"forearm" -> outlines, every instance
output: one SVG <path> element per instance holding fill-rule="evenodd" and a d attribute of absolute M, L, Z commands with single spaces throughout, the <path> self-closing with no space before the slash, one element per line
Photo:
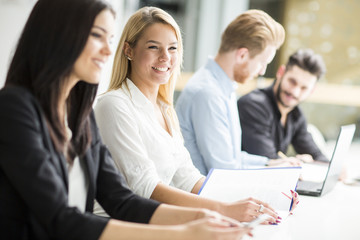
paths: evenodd
<path fill-rule="evenodd" d="M 167 226 L 151 225 L 130 223 L 122 221 L 115 220 L 111 219 L 108 223 L 100 237 L 101 240 L 112 240 L 116 239 L 120 240 L 122 239 L 126 240 L 129 239 L 138 240 L 149 239 L 160 240 L 165 239 L 163 240 L 172 239 L 183 239 L 183 226 Z"/>
<path fill-rule="evenodd" d="M 222 215 L 241 221 L 250 221 L 253 216 L 254 209 L 258 209 L 260 204 L 267 206 L 266 204 L 255 199 L 247 199 L 231 203 L 226 203 L 205 198 L 159 183 L 152 195 L 152 198 L 161 202 L 184 207 L 192 207 L 190 208 L 182 208 L 178 213 L 179 207 L 162 204 L 157 209 L 150 220 L 150 223 L 155 224 L 180 224 L 189 221 L 201 218 L 205 216 L 211 215 L 215 212 L 219 213 Z M 270 208 L 267 213 L 276 219 L 277 215 Z"/>
<path fill-rule="evenodd" d="M 151 218 L 149 223 L 151 224 L 160 225 L 173 225 L 182 224 L 195 220 L 203 218 L 208 215 L 207 214 L 207 210 L 201 208 L 183 207 L 165 204 L 161 204 L 156 210 Z"/>
<path fill-rule="evenodd" d="M 306 154 L 307 154 L 311 155 L 314 160 L 322 161 L 325 162 L 329 162 L 329 158 L 324 155 L 324 154 L 316 144 L 315 141 L 312 145 L 307 148 L 305 148 L 305 151 L 302 151 Z"/>
<path fill-rule="evenodd" d="M 262 167 L 266 165 L 269 160 L 269 158 L 262 156 L 258 155 L 250 154 L 244 151 L 242 151 L 241 154 L 242 167 L 246 169 L 247 168 L 258 167 Z"/>
<path fill-rule="evenodd" d="M 310 154 L 313 158 L 314 160 L 318 160 L 328 162 L 329 160 L 322 152 L 320 148 L 314 140 L 313 135 L 309 132 L 308 127 L 309 127 L 307 124 L 304 116 L 301 116 L 300 122 L 295 135 L 293 137 L 291 142 L 297 154 Z M 320 145 L 322 144 L 321 139 L 322 141 L 321 136 L 322 138 L 321 133 L 319 135 L 315 132 L 314 136 L 318 138 Z"/>
<path fill-rule="evenodd" d="M 328 161 L 327 157 L 323 154 L 312 138 L 308 137 L 303 137 L 303 139 L 294 139 L 292 142 L 293 147 L 297 154 L 307 154 L 311 155 L 314 160 Z"/>
<path fill-rule="evenodd" d="M 201 188 L 204 183 L 206 178 L 204 177 L 202 177 L 194 186 L 191 192 L 191 193 L 195 194 L 199 194 L 199 192 Z"/>
<path fill-rule="evenodd" d="M 213 214 L 205 218 L 179 225 L 164 226 L 158 225 L 149 225 L 129 223 L 115 220 L 110 220 L 99 238 L 102 240 L 125 239 L 133 239 L 137 240 L 148 239 L 165 240 L 169 239 L 176 240 L 189 239 L 200 240 L 204 239 L 208 240 L 213 239 L 238 239 L 250 231 L 249 229 L 243 228 L 241 224 L 229 218 L 224 218 L 220 215 Z M 165 218 L 166 223 L 168 223 L 169 217 L 169 213 L 173 213 L 173 211 L 166 208 L 166 205 L 164 209 L 160 208 L 158 212 L 154 214 L 154 218 Z M 165 212 L 165 216 L 155 216 L 158 215 L 163 215 Z M 171 216 L 172 219 L 177 216 Z"/>
<path fill-rule="evenodd" d="M 182 190 L 160 183 L 159 183 L 153 192 L 150 198 L 160 202 L 178 206 L 197 208 L 203 208 L 215 211 L 222 213 L 223 203 L 209 199 L 204 198 L 194 194 L 186 192 Z M 193 191 L 196 189 L 200 189 L 199 185 L 201 180 L 201 186 L 204 178 L 199 180 L 198 184 L 195 185 Z"/>

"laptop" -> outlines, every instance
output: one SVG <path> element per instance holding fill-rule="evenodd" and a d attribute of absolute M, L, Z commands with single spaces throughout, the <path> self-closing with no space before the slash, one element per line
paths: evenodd
<path fill-rule="evenodd" d="M 349 149 L 356 129 L 355 124 L 342 126 L 341 127 L 332 156 L 331 160 L 327 166 L 327 170 L 325 178 L 322 182 L 306 181 L 306 179 L 298 181 L 298 184 L 296 190 L 299 194 L 303 195 L 314 196 L 318 196 L 316 197 L 322 196 L 332 190 L 336 184 L 339 178 L 342 168 L 343 159 L 345 155 Z"/>

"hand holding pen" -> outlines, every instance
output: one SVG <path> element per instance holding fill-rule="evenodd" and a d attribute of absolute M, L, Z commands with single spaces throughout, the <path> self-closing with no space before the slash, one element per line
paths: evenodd
<path fill-rule="evenodd" d="M 296 191 L 290 190 L 291 194 L 291 196 L 290 196 L 287 194 L 283 192 L 282 193 L 283 195 L 291 200 L 291 204 L 290 215 L 293 215 L 293 212 L 295 208 L 296 208 L 299 203 L 299 195 Z"/>
<path fill-rule="evenodd" d="M 278 154 L 279 158 L 277 159 L 271 159 L 267 162 L 267 166 L 274 167 L 291 167 L 302 166 L 302 161 L 294 157 L 288 157 L 283 153 L 279 151 Z"/>

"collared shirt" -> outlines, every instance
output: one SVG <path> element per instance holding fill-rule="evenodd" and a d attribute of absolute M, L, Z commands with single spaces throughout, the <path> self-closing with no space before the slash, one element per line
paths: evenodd
<path fill-rule="evenodd" d="M 243 130 L 242 138 L 243 142 L 242 149 L 250 153 L 262 155 L 275 159 L 278 158 L 277 152 L 280 151 L 286 153 L 290 144 L 292 144 L 296 152 L 300 154 L 310 154 L 316 160 L 328 161 L 326 157 L 316 145 L 311 135 L 307 130 L 307 124 L 306 119 L 299 107 L 295 107 L 292 111 L 288 113 L 287 119 L 285 128 L 281 122 L 281 114 L 279 110 L 273 90 L 273 85 L 267 88 L 255 90 L 239 99 L 238 104 L 239 115 L 241 119 L 241 126 Z"/>
<path fill-rule="evenodd" d="M 171 135 L 161 126 L 157 119 L 153 105 L 134 84 L 131 80 L 127 79 L 126 83 L 120 89 L 109 92 L 100 97 L 95 107 L 95 114 L 102 138 L 110 151 L 117 167 L 124 175 L 130 188 L 139 195 L 150 199 L 150 197 L 159 182 L 190 192 L 198 181 L 203 177 L 192 163 L 189 153 L 184 146 L 182 137 L 180 131 L 175 129 L 171 122 L 167 113 L 168 105 L 161 102 L 161 109 L 171 134 Z"/>
<path fill-rule="evenodd" d="M 225 168 L 229 169 L 244 168 L 252 166 L 264 166 L 268 159 L 264 157 L 249 154 L 245 152 L 241 151 L 241 131 L 236 103 L 236 90 L 237 84 L 231 80 L 217 63 L 213 59 L 209 58 L 205 66 L 199 69 L 191 78 L 177 100 L 176 109 L 185 143 L 186 147 L 189 151 L 194 164 L 198 168 L 202 174 L 207 174 L 211 168 Z"/>

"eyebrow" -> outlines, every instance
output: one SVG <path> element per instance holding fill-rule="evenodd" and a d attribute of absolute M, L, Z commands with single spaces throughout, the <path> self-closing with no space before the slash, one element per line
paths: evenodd
<path fill-rule="evenodd" d="M 105 28 L 98 26 L 94 25 L 93 28 L 95 28 L 99 29 L 105 33 L 107 34 L 108 32 Z M 114 35 L 110 36 L 113 37 L 114 37 Z"/>
<path fill-rule="evenodd" d="M 106 33 L 107 33 L 107 30 L 99 26 L 94 25 L 93 28 L 97 28 L 101 30 Z"/>
<path fill-rule="evenodd" d="M 297 81 L 296 77 L 289 77 L 289 81 L 290 80 L 294 82 L 296 82 L 297 85 L 298 83 L 298 79 Z"/>
<path fill-rule="evenodd" d="M 150 40 L 145 43 L 150 43 L 161 44 L 159 41 L 151 40 Z M 174 42 L 170 43 L 170 45 L 174 44 L 178 44 L 177 40 L 176 42 Z"/>

